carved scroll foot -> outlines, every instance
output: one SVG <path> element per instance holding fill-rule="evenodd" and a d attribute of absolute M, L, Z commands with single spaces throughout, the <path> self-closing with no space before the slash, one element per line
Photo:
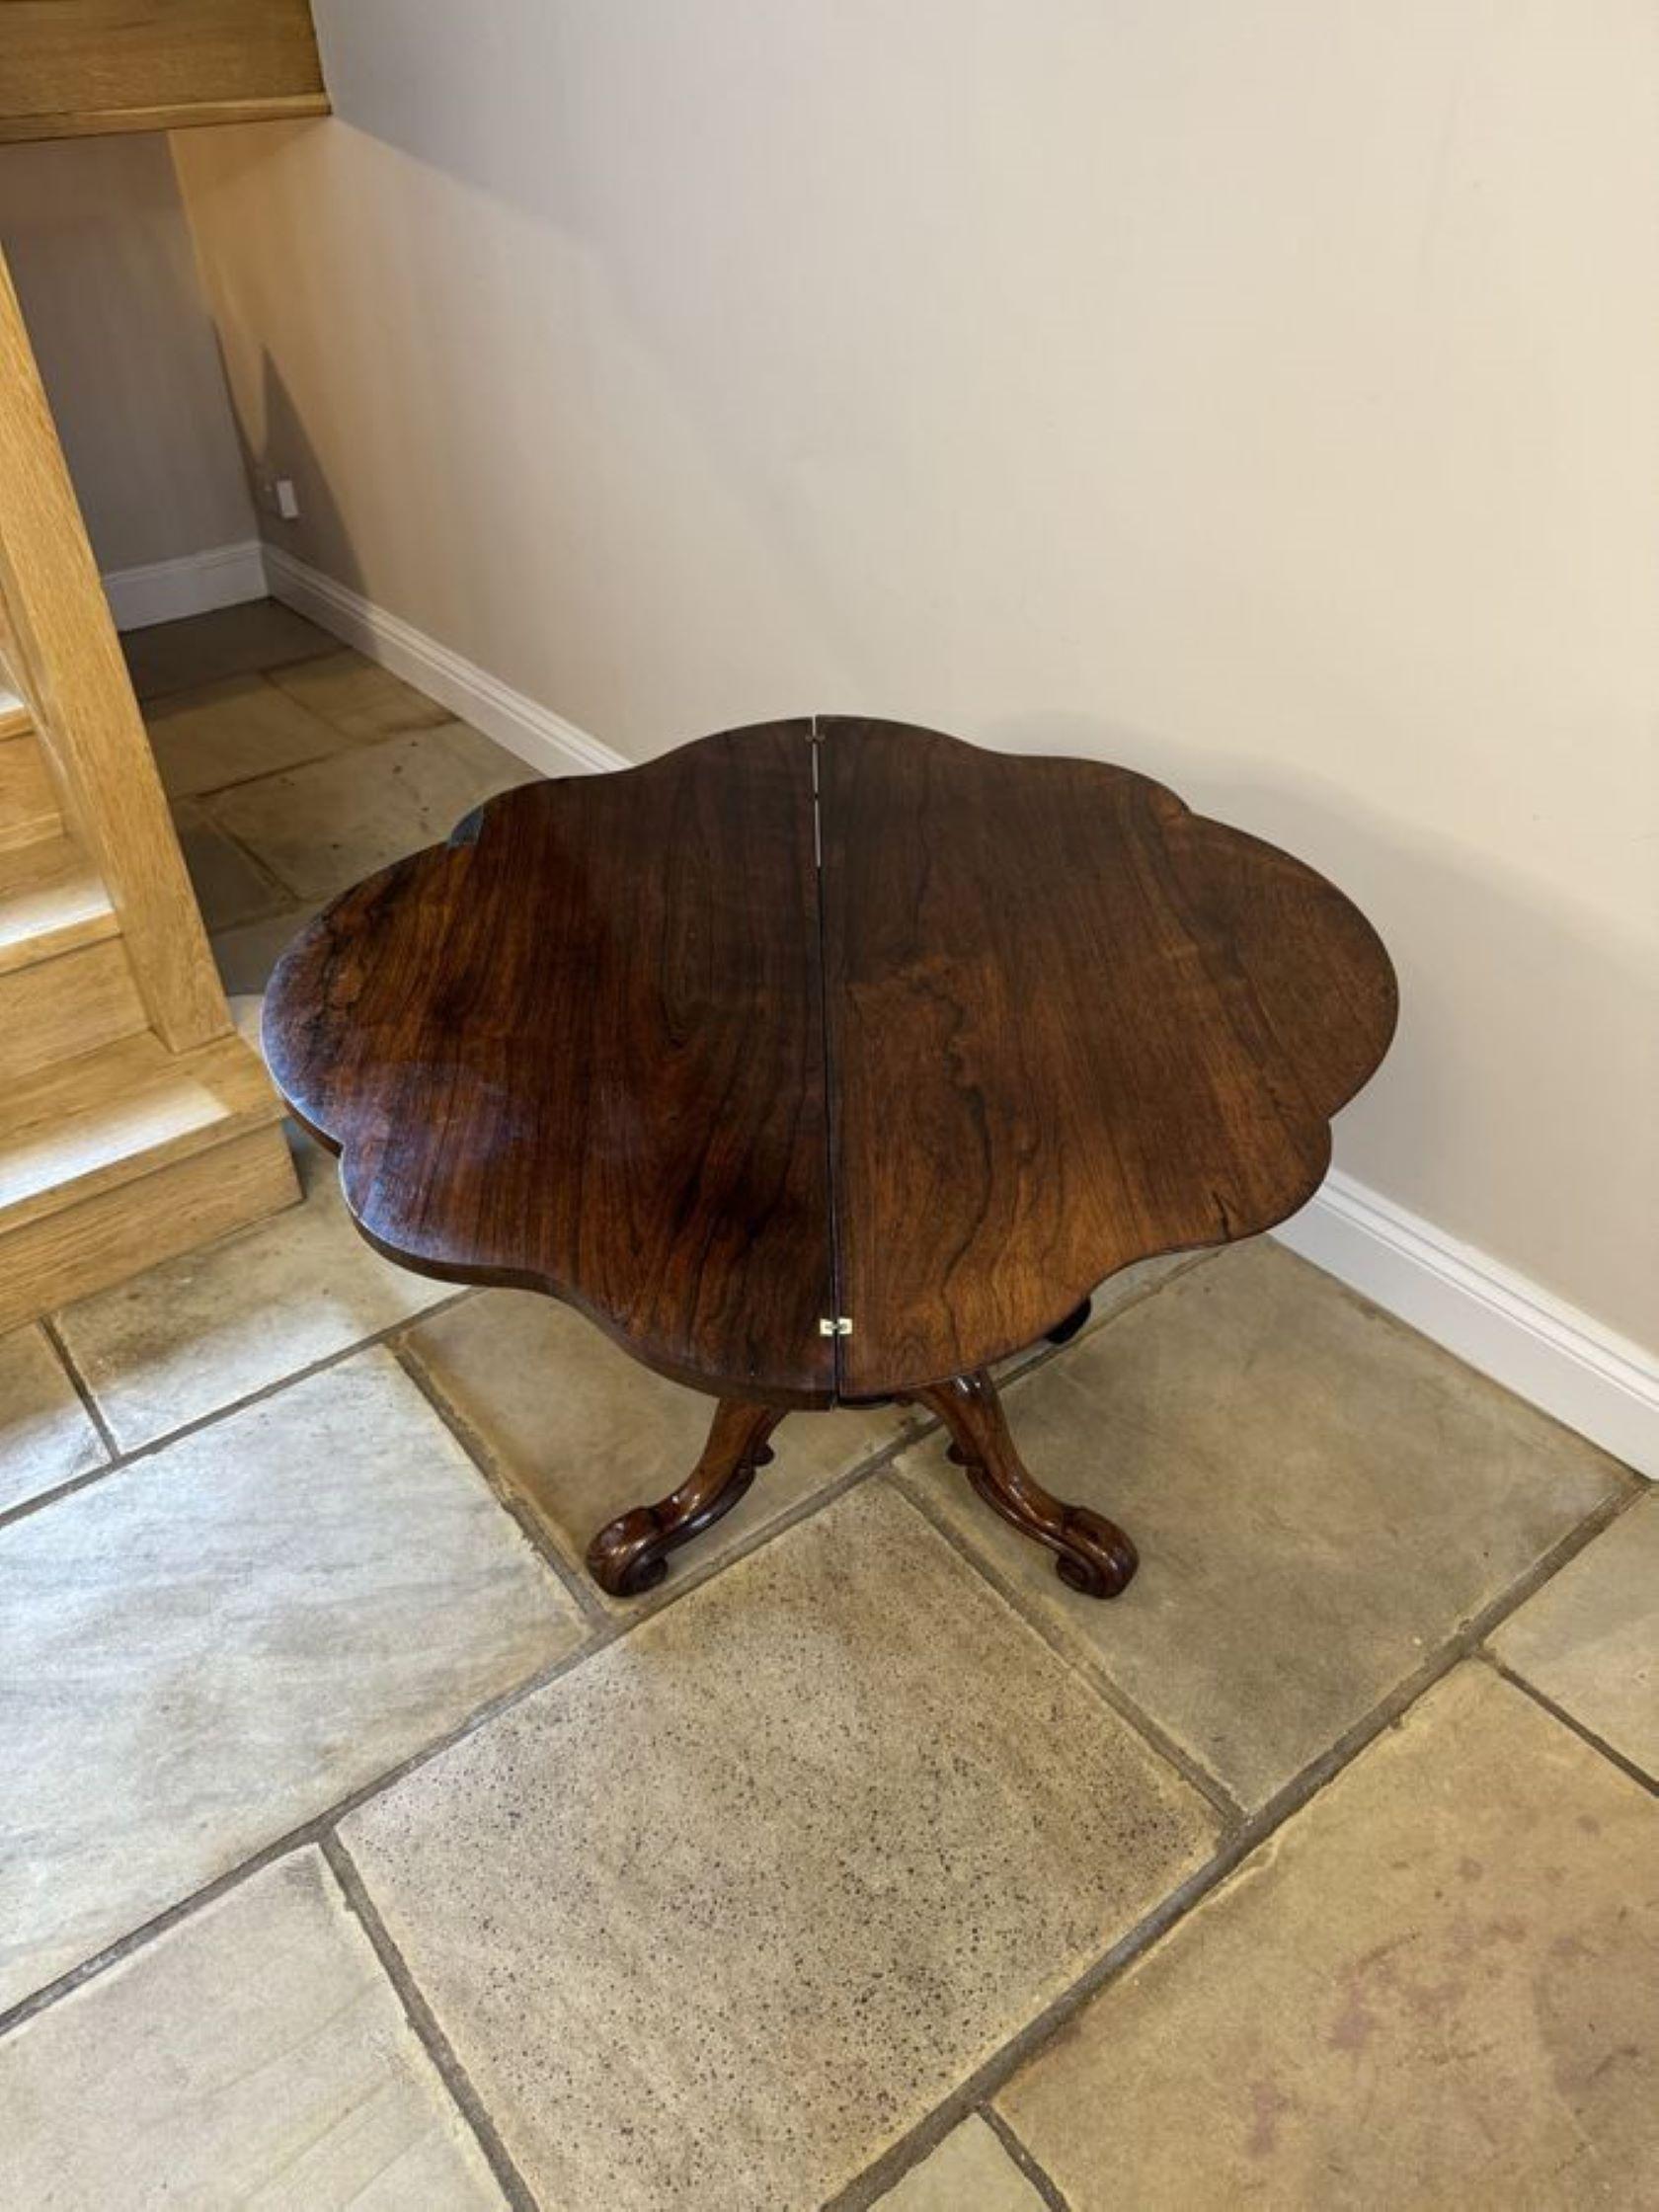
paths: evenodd
<path fill-rule="evenodd" d="M 1009 1524 L 1056 1553 L 1056 1572 L 1072 1590 L 1103 1600 L 1119 1595 L 1137 1571 L 1138 1553 L 1127 1534 L 1091 1510 L 1057 1500 L 1039 1485 L 1025 1467 L 1011 1439 L 991 1377 L 980 1371 L 916 1392 L 917 1399 L 940 1417 L 952 1437 L 949 1457 L 964 1468 L 979 1495 Z"/>
<path fill-rule="evenodd" d="M 757 1468 L 773 1458 L 765 1440 L 783 1417 L 784 1409 L 723 1398 L 717 1405 L 706 1444 L 694 1469 L 672 1494 L 658 1503 L 634 1508 L 598 1530 L 587 1548 L 587 1565 L 602 1589 L 616 1598 L 646 1594 L 665 1578 L 668 1554 L 704 1531 L 737 1504 L 750 1486 Z"/>

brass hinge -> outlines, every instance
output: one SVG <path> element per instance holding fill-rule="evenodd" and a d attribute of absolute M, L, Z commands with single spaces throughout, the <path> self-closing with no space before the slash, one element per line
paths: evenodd
<path fill-rule="evenodd" d="M 853 1329 L 853 1323 L 850 1317 L 842 1316 L 821 1317 L 819 1324 L 820 1334 L 825 1337 L 849 1337 Z"/>

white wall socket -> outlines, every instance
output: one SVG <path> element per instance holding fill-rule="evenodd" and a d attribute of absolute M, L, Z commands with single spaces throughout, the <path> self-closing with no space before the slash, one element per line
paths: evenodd
<path fill-rule="evenodd" d="M 301 509 L 293 481 L 285 477 L 268 477 L 261 478 L 259 487 L 261 503 L 268 511 L 285 520 L 297 519 Z"/>

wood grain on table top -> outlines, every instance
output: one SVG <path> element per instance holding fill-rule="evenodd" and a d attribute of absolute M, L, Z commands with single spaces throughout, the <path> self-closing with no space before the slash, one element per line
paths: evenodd
<path fill-rule="evenodd" d="M 267 1001 L 272 1069 L 303 1120 L 344 1155 L 345 1192 L 363 1232 L 392 1258 L 454 1280 L 516 1284 L 569 1298 L 652 1367 L 707 1390 L 786 1405 L 887 1395 L 972 1371 L 1044 1335 L 1107 1274 L 1152 1252 L 1227 1241 L 1273 1224 L 1313 1193 L 1329 1160 L 1329 1119 L 1382 1059 L 1394 1023 L 1393 973 L 1371 925 L 1324 878 L 1273 847 L 1195 814 L 1155 781 L 1105 763 L 1000 754 L 891 723 L 821 717 L 720 734 L 624 772 L 528 785 L 489 802 L 456 841 L 401 862 L 337 900 L 283 956 Z"/>

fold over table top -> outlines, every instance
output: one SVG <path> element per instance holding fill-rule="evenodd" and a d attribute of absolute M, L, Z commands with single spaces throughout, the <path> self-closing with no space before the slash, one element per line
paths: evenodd
<path fill-rule="evenodd" d="M 393 1260 L 449 1280 L 522 1286 L 569 1299 L 649 1365 L 705 1390 L 785 1405 L 883 1396 L 971 1371 L 1040 1338 L 1115 1269 L 1157 1252 L 1224 1242 L 1268 1227 L 1310 1197 L 1329 1163 L 1329 1120 L 1382 1058 L 1396 1014 L 1392 969 L 1371 925 L 1328 881 L 1271 845 L 1194 814 L 1157 782 L 1100 762 L 990 753 L 939 733 L 829 716 L 725 732 L 617 774 L 529 784 L 491 801 L 445 844 L 397 863 L 338 899 L 288 949 L 268 992 L 265 1039 L 274 1074 L 302 1121 L 339 1153 L 346 1198 L 362 1232 Z"/>

